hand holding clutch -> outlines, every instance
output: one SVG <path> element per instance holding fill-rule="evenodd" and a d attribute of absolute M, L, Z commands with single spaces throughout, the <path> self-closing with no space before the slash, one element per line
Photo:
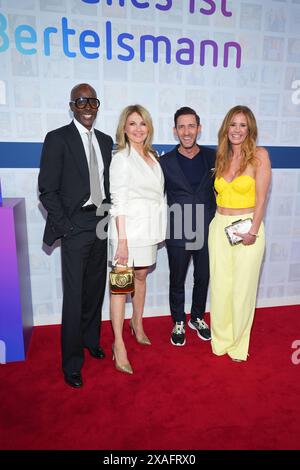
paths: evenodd
<path fill-rule="evenodd" d="M 134 268 L 128 268 L 128 266 L 115 265 L 112 269 L 109 275 L 110 283 L 110 290 L 111 294 L 134 294 Z"/>
<path fill-rule="evenodd" d="M 238 236 L 237 233 L 243 234 L 248 233 L 252 225 L 252 218 L 247 218 L 243 220 L 241 219 L 236 221 L 231 224 L 224 229 L 229 242 L 232 246 L 236 245 L 242 242 L 243 241 L 242 237 Z"/>

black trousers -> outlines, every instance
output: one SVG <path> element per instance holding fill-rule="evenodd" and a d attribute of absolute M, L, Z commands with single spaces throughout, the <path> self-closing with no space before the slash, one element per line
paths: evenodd
<path fill-rule="evenodd" d="M 193 261 L 194 268 L 193 279 L 194 281 L 192 297 L 191 318 L 194 319 L 198 317 L 202 320 L 205 310 L 209 280 L 209 266 L 208 247 L 206 242 L 201 250 L 187 250 L 183 247 L 177 246 L 167 245 L 167 249 L 169 264 L 170 275 L 169 288 L 169 298 L 171 314 L 174 322 L 186 321 L 186 315 L 184 310 L 185 300 L 185 284 L 186 276 L 191 258 Z"/>
<path fill-rule="evenodd" d="M 75 227 L 72 235 L 62 239 L 61 249 L 62 259 L 63 299 L 61 340 L 62 350 L 62 366 L 64 374 L 70 374 L 81 370 L 84 360 L 84 347 L 95 347 L 99 346 L 102 309 L 106 283 L 107 263 L 107 239 L 103 240 L 98 239 L 96 235 L 96 224 L 92 223 L 87 229 Z M 89 214 L 82 217 L 92 217 L 96 218 L 95 214 Z"/>

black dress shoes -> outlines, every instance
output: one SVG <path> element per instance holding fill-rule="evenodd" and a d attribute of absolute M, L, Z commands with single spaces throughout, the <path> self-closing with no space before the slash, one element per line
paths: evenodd
<path fill-rule="evenodd" d="M 64 377 L 65 378 L 65 382 L 69 385 L 74 388 L 79 388 L 83 386 L 83 384 L 82 377 L 80 372 L 75 372 L 71 374 L 67 375 L 66 373 Z"/>
<path fill-rule="evenodd" d="M 105 354 L 103 350 L 99 345 L 98 347 L 92 348 L 87 347 L 88 350 L 91 356 L 98 359 L 102 359 L 105 358 Z"/>

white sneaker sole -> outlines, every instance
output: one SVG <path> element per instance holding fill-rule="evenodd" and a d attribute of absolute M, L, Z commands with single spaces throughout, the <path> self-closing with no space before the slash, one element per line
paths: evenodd
<path fill-rule="evenodd" d="M 172 340 L 172 338 L 170 338 L 170 341 L 172 345 L 180 347 L 185 345 L 186 343 L 186 338 L 182 344 L 176 343 L 175 344 Z"/>
<path fill-rule="evenodd" d="M 198 330 L 190 321 L 189 319 L 188 324 L 189 327 L 197 332 L 198 337 L 204 341 L 209 341 L 212 339 L 210 338 L 205 338 L 202 336 L 201 335 Z"/>

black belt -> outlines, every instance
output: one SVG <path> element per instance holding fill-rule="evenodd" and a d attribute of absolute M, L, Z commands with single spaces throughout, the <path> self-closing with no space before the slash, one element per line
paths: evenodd
<path fill-rule="evenodd" d="M 95 211 L 97 210 L 97 206 L 93 204 L 85 206 L 83 206 L 81 208 L 82 211 Z"/>

